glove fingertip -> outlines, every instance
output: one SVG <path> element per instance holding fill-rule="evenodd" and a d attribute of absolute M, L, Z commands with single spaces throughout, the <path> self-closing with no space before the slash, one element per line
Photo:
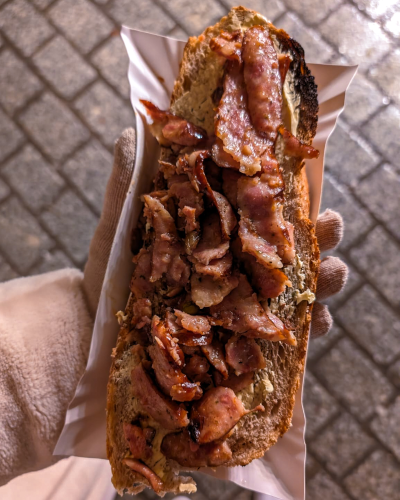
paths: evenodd
<path fill-rule="evenodd" d="M 316 226 L 316 235 L 321 252 L 332 249 L 338 246 L 343 237 L 344 231 L 344 223 L 340 214 L 330 209 L 326 209 L 318 218 Z"/>
<path fill-rule="evenodd" d="M 313 308 L 310 335 L 312 339 L 321 337 L 325 335 L 329 332 L 333 325 L 333 320 L 327 306 L 316 301 Z"/>

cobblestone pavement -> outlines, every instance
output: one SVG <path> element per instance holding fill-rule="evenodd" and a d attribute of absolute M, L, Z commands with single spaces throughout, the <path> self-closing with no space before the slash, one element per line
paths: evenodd
<path fill-rule="evenodd" d="M 336 254 L 348 263 L 352 272 L 345 292 L 328 301 L 335 318 L 335 327 L 327 338 L 311 342 L 305 392 L 305 406 L 308 419 L 307 440 L 309 454 L 307 470 L 309 500 L 377 499 L 394 500 L 400 492 L 400 279 L 399 168 L 400 146 L 400 6 L 396 0 L 249 0 L 242 3 L 260 11 L 302 43 L 308 61 L 358 63 L 361 67 L 351 86 L 346 109 L 328 145 L 323 205 L 340 211 L 346 223 L 345 239 Z M 128 97 L 127 58 L 118 35 L 119 23 L 181 38 L 196 34 L 223 15 L 237 0 L 37 0 L 0 0 L 0 281 L 69 266 L 84 266 L 88 246 L 100 213 L 105 184 L 111 168 L 113 142 L 125 127 L 133 125 L 134 119 Z M 208 478 L 200 480 L 199 491 L 193 499 L 251 499 L 250 492 Z"/>

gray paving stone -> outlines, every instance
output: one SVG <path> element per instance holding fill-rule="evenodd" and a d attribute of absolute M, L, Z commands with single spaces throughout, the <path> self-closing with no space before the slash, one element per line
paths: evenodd
<path fill-rule="evenodd" d="M 49 229 L 52 234 L 57 235 L 66 250 L 79 264 L 83 264 L 86 259 L 90 242 L 97 224 L 98 219 L 83 203 L 77 196 L 70 191 L 66 191 L 49 209 L 42 214 L 41 218 Z"/>
<path fill-rule="evenodd" d="M 366 500 L 376 500 L 380 499 L 391 500 L 397 500 L 400 489 L 400 482 L 399 465 L 390 454 L 382 450 L 377 450 L 365 461 L 349 476 L 344 480 L 345 486 L 354 498 Z"/>
<path fill-rule="evenodd" d="M 389 18 L 385 25 L 386 30 L 390 32 L 394 37 L 399 38 L 400 36 L 400 11 L 398 11 L 393 14 L 390 19 Z"/>
<path fill-rule="evenodd" d="M 32 55 L 39 46 L 53 35 L 54 31 L 53 27 L 48 23 L 44 16 L 37 12 L 31 4 L 25 0 L 15 0 L 6 4 L 0 13 L 0 27 L 3 31 L 22 52 L 26 56 Z"/>
<path fill-rule="evenodd" d="M 194 6 L 194 4 L 185 0 L 159 0 L 159 3 L 177 20 L 183 20 L 181 24 L 184 24 L 185 28 L 191 36 L 198 35 L 207 27 L 213 24 L 221 18 L 227 11 L 218 3 L 212 0 L 203 0 Z"/>
<path fill-rule="evenodd" d="M 0 110 L 0 161 L 1 161 L 15 150 L 19 146 L 20 146 L 24 139 L 24 135 L 22 133 L 8 117 Z"/>
<path fill-rule="evenodd" d="M 187 41 L 189 35 L 181 28 L 180 27 L 176 25 L 168 34 L 169 37 L 179 40 Z"/>
<path fill-rule="evenodd" d="M 336 9 L 342 0 L 320 0 L 317 2 L 314 0 L 303 0 L 300 2 L 297 0 L 285 0 L 286 6 L 297 13 L 300 16 L 308 22 L 306 23 L 313 25 L 320 22 L 323 19 L 331 12 Z"/>
<path fill-rule="evenodd" d="M 48 205 L 52 203 L 64 185 L 64 181 L 33 146 L 27 144 L 20 152 L 9 160 L 2 171 L 10 184 L 21 196 L 29 207 L 35 211 L 39 211 Z"/>
<path fill-rule="evenodd" d="M 400 143 L 397 132 L 400 124 L 400 110 L 392 104 L 382 110 L 363 126 L 363 130 L 372 143 L 392 164 L 396 165 L 400 156 Z"/>
<path fill-rule="evenodd" d="M 324 471 L 320 471 L 307 483 L 306 490 L 306 496 L 307 500 L 349 500 L 349 498 L 344 492 L 340 486 L 334 482 L 332 478 L 326 473 Z"/>
<path fill-rule="evenodd" d="M 31 270 L 30 275 L 34 275 L 41 274 L 61 269 L 75 267 L 69 258 L 60 250 L 56 250 L 52 252 L 45 252 L 43 253 L 41 262 Z"/>
<path fill-rule="evenodd" d="M 40 80 L 36 77 L 21 59 L 15 55 L 10 49 L 4 49 L 0 54 L 0 86 L 1 90 L 0 95 L 0 101 L 3 106 L 9 113 L 13 113 L 16 109 L 21 107 L 30 98 L 39 91 L 42 87 Z"/>
<path fill-rule="evenodd" d="M 308 482 L 317 472 L 320 468 L 319 464 L 315 459 L 309 452 L 308 443 L 306 442 L 307 447 L 306 462 L 306 481 Z"/>
<path fill-rule="evenodd" d="M 388 376 L 392 382 L 396 387 L 400 388 L 400 360 L 399 358 L 396 362 L 391 365 L 387 371 Z"/>
<path fill-rule="evenodd" d="M 326 166 L 339 181 L 349 185 L 357 185 L 360 177 L 365 175 L 378 164 L 380 159 L 367 143 L 347 125 L 340 121 L 329 139 L 326 154 Z"/>
<path fill-rule="evenodd" d="M 2 257 L 0 257 L 0 283 L 3 282 L 8 281 L 12 279 L 17 278 L 20 274 L 16 273 Z"/>
<path fill-rule="evenodd" d="M 248 8 L 256 11 L 265 16 L 269 20 L 273 21 L 280 15 L 285 11 L 285 5 L 281 1 L 277 0 L 269 0 L 266 2 L 263 0 L 250 0 L 239 2 L 236 0 L 222 0 L 222 4 L 226 6 L 228 10 L 235 6 L 242 5 Z"/>
<path fill-rule="evenodd" d="M 340 338 L 344 335 L 343 331 L 335 322 L 330 331 L 325 335 L 321 337 L 317 338 L 311 338 L 309 341 L 307 357 L 307 364 L 318 361 L 319 358 Z"/>
<path fill-rule="evenodd" d="M 305 58 L 307 62 L 314 63 L 325 63 L 331 59 L 334 54 L 334 50 L 323 40 L 318 32 L 312 28 L 306 27 L 299 17 L 292 13 L 286 13 L 277 23 L 278 27 L 283 29 L 289 33 L 292 38 L 293 38 L 301 44 L 305 52 Z"/>
<path fill-rule="evenodd" d="M 323 193 L 321 207 L 321 212 L 327 208 L 330 208 L 337 211 L 342 215 L 344 222 L 344 237 L 341 243 L 341 250 L 345 249 L 357 239 L 361 235 L 365 233 L 371 228 L 372 220 L 368 213 L 357 203 L 346 188 L 335 181 L 332 176 L 326 173 L 324 179 Z"/>
<path fill-rule="evenodd" d="M 399 246 L 380 225 L 367 235 L 366 239 L 357 246 L 351 250 L 351 258 L 357 265 L 381 291 L 388 301 L 396 307 L 400 306 L 400 283 L 398 277 L 398 271 L 400 267 L 400 251 Z"/>
<path fill-rule="evenodd" d="M 371 64 L 378 61 L 382 56 L 390 50 L 391 45 L 388 37 L 381 29 L 378 24 L 372 22 L 359 12 L 356 8 L 349 5 L 343 5 L 328 18 L 320 27 L 320 32 L 330 41 L 338 47 L 340 53 L 344 55 L 351 63 L 360 64 L 360 69 L 365 70 Z"/>
<path fill-rule="evenodd" d="M 0 239 L 0 246 L 9 261 L 23 273 L 26 273 L 44 251 L 53 245 L 51 238 L 45 233 L 36 220 L 21 204 L 16 198 L 11 197 L 0 206 L 0 233 L 2 236 Z"/>
<path fill-rule="evenodd" d="M 343 338 L 326 354 L 320 358 L 313 370 L 319 379 L 324 381 L 331 393 L 339 400 L 346 404 L 350 412 L 363 422 L 369 419 L 376 413 L 376 407 L 386 404 L 393 393 L 393 388 L 375 366 L 349 338 Z"/>
<path fill-rule="evenodd" d="M 30 0 L 41 10 L 43 10 L 49 6 L 55 0 Z"/>
<path fill-rule="evenodd" d="M 84 60 L 78 52 L 61 36 L 58 36 L 53 39 L 33 57 L 33 61 L 44 78 L 53 85 L 62 96 L 69 99 L 75 96 L 78 91 L 91 82 L 97 77 L 96 71 L 88 64 Z"/>
<path fill-rule="evenodd" d="M 362 430 L 362 429 L 356 421 L 348 413 L 344 412 L 330 425 L 320 433 L 316 437 L 310 444 L 310 448 L 317 458 L 334 476 L 341 477 L 363 457 L 372 447 L 377 442 Z"/>
<path fill-rule="evenodd" d="M 367 206 L 377 219 L 380 220 L 400 239 L 400 228 L 398 222 L 397 214 L 398 200 L 400 196 L 400 177 L 399 172 L 394 169 L 391 165 L 386 164 L 381 167 L 361 182 L 357 190 L 357 194 L 360 198 Z M 385 192 L 385 196 L 381 195 Z"/>
<path fill-rule="evenodd" d="M 372 421 L 371 428 L 379 440 L 389 448 L 400 461 L 400 428 L 399 424 L 400 408 L 400 397 L 398 397 L 393 404 L 386 408 L 382 407 L 378 413 L 378 416 Z"/>
<path fill-rule="evenodd" d="M 393 10 L 398 4 L 398 0 L 354 0 L 356 4 L 360 10 L 364 10 L 368 15 L 374 19 L 376 19 Z"/>
<path fill-rule="evenodd" d="M 365 285 L 344 304 L 337 312 L 338 316 L 344 324 L 347 329 L 368 352 L 376 363 L 386 365 L 391 363 L 400 353 L 400 321 L 392 311 L 385 304 L 374 290 L 370 286 Z"/>
<path fill-rule="evenodd" d="M 52 20 L 71 42 L 77 46 L 84 54 L 90 51 L 110 34 L 114 27 L 113 23 L 93 4 L 87 0 L 59 0 L 55 5 L 50 8 L 49 13 Z"/>
<path fill-rule="evenodd" d="M 129 84 L 127 76 L 129 59 L 122 41 L 119 36 L 113 36 L 95 52 L 91 59 L 94 65 L 97 67 L 104 78 L 119 91 L 124 98 L 129 98 Z"/>
<path fill-rule="evenodd" d="M 359 72 L 358 71 L 346 93 L 346 97 L 345 108 L 342 116 L 351 124 L 360 124 L 364 121 L 381 106 L 385 104 L 388 100 L 371 81 Z"/>
<path fill-rule="evenodd" d="M 39 99 L 29 106 L 27 110 L 23 112 L 20 118 L 21 122 L 34 138 L 46 154 L 47 153 L 53 160 L 60 160 L 89 138 L 89 131 L 80 122 L 63 102 L 50 93 L 45 93 Z"/>
<path fill-rule="evenodd" d="M 89 124 L 102 138 L 107 145 L 113 146 L 114 142 L 126 127 L 134 125 L 134 115 L 130 104 L 124 101 L 114 92 L 102 82 L 96 82 L 75 101 L 75 107 L 81 115 Z"/>
<path fill-rule="evenodd" d="M 339 411 L 338 405 L 335 400 L 321 385 L 309 370 L 306 373 L 303 397 L 303 402 L 306 418 L 306 434 L 308 439 L 312 438 L 318 431 L 329 419 L 334 417 Z"/>
<path fill-rule="evenodd" d="M 133 28 L 139 29 L 145 31 L 161 34 L 166 34 L 175 26 L 175 21 L 158 6 L 152 2 L 140 0 L 134 4 L 129 0 L 114 0 L 108 9 L 109 14 L 113 17 L 118 24 L 123 24 Z"/>
<path fill-rule="evenodd" d="M 390 53 L 388 57 L 386 58 L 375 67 L 370 70 L 370 74 L 372 78 L 383 90 L 389 97 L 393 99 L 399 104 L 400 102 L 400 49 L 396 49 Z"/>
<path fill-rule="evenodd" d="M 9 187 L 4 181 L 0 179 L 0 202 L 2 202 L 10 193 L 10 189 Z"/>
<path fill-rule="evenodd" d="M 100 216 L 106 184 L 112 168 L 113 158 L 111 154 L 96 140 L 92 140 L 80 150 L 63 166 L 63 170 L 68 176 L 71 181 L 81 193 L 93 206 Z"/>

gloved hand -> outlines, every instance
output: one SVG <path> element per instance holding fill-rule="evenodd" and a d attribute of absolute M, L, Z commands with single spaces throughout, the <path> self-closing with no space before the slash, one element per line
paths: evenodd
<path fill-rule="evenodd" d="M 21 474 L 46 467 L 54 462 L 52 452 L 63 425 L 67 408 L 86 363 L 93 323 L 112 243 L 133 170 L 135 153 L 135 132 L 128 128 L 116 143 L 113 169 L 107 186 L 101 219 L 91 243 L 87 265 L 83 277 L 81 271 L 68 269 L 29 278 L 23 278 L 0 284 L 0 397 L 0 485 Z M 347 274 L 346 266 L 338 259 L 329 257 L 322 262 L 316 298 L 321 299 L 339 291 L 344 284 Z M 340 216 L 328 210 L 319 217 L 316 230 L 321 250 L 331 249 L 340 242 L 343 226 Z M 327 332 L 332 321 L 326 307 L 317 302 L 314 307 L 311 334 L 317 336 Z"/>

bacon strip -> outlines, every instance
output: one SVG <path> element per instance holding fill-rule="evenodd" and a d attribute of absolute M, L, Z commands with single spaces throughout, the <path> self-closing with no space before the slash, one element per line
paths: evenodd
<path fill-rule="evenodd" d="M 166 349 L 164 349 L 158 344 L 148 347 L 149 354 L 153 361 L 152 366 L 158 383 L 164 393 L 170 396 L 175 400 L 180 402 L 189 401 L 195 399 L 199 399 L 202 395 L 202 390 L 198 384 L 194 384 L 190 382 L 186 375 L 182 373 L 180 369 L 173 366 L 170 362 Z"/>
<path fill-rule="evenodd" d="M 233 336 L 227 343 L 225 347 L 226 359 L 227 363 L 234 369 L 236 375 L 241 375 L 245 373 L 252 372 L 256 370 L 266 368 L 266 362 L 259 346 L 255 341 L 244 336 L 236 337 L 238 336 Z"/>
<path fill-rule="evenodd" d="M 198 381 L 202 382 L 209 377 L 208 372 L 210 365 L 204 357 L 194 353 L 186 363 L 185 367 L 183 369 L 184 373 L 192 380 L 197 382 Z"/>
<path fill-rule="evenodd" d="M 211 345 L 201 347 L 203 353 L 211 364 L 220 372 L 224 379 L 228 379 L 228 369 L 226 364 L 222 347 L 220 343 L 215 340 Z"/>
<path fill-rule="evenodd" d="M 285 263 L 291 263 L 295 255 L 292 224 L 283 219 L 283 205 L 280 200 L 282 188 L 279 178 L 276 174 L 261 174 L 261 176 L 252 178 L 242 177 L 238 180 L 238 192 L 237 199 L 241 215 L 240 228 L 239 234 L 243 245 L 243 251 L 250 253 L 262 264 L 266 267 L 281 267 L 280 258 Z M 275 257 L 273 251 L 275 247 Z"/>
<path fill-rule="evenodd" d="M 193 259 L 195 270 L 198 274 L 202 274 L 204 275 L 211 276 L 215 279 L 228 276 L 232 267 L 233 259 L 231 253 L 227 253 L 225 256 L 219 259 L 214 259 L 207 265 L 202 264 Z"/>
<path fill-rule="evenodd" d="M 216 467 L 225 463 L 232 458 L 232 452 L 226 442 L 218 443 L 210 443 L 199 446 L 194 443 L 187 432 L 181 432 L 176 434 L 169 434 L 162 440 L 161 451 L 166 457 L 174 460 L 184 467 Z"/>
<path fill-rule="evenodd" d="M 242 247 L 240 238 L 236 238 L 232 243 L 231 247 L 235 257 L 239 259 L 244 264 L 246 272 L 250 279 L 252 285 L 261 297 L 265 299 L 277 297 L 285 290 L 286 286 L 290 287 L 293 285 L 281 269 L 273 268 L 268 268 L 260 264 L 254 256 L 242 251 Z"/>
<path fill-rule="evenodd" d="M 261 306 L 246 277 L 240 273 L 239 284 L 219 305 L 210 308 L 211 315 L 216 319 L 223 322 L 224 327 L 237 333 L 241 333 L 254 338 L 262 338 L 273 341 L 283 340 L 295 346 L 295 339 L 291 333 L 286 328 L 283 330 L 275 325 L 267 315 Z"/>
<path fill-rule="evenodd" d="M 179 239 L 174 219 L 158 199 L 146 194 L 144 197 L 145 205 L 144 213 L 150 221 L 155 233 L 154 246 L 152 257 L 152 270 L 150 280 L 152 282 L 159 280 L 166 273 L 167 280 L 172 285 L 186 285 L 190 275 L 190 268 L 188 263 L 181 258 L 181 254 L 185 251 Z"/>
<path fill-rule="evenodd" d="M 239 170 L 240 168 L 240 163 L 233 158 L 229 153 L 225 151 L 223 147 L 223 142 L 218 137 L 216 141 L 212 147 L 212 153 L 211 151 L 213 161 L 220 167 L 228 169 Z"/>
<path fill-rule="evenodd" d="M 279 132 L 282 136 L 284 141 L 284 153 L 289 156 L 307 159 L 314 159 L 319 157 L 319 151 L 309 145 L 303 143 L 282 126 L 279 127 Z"/>
<path fill-rule="evenodd" d="M 247 94 L 242 70 L 239 64 L 228 62 L 224 80 L 224 92 L 221 99 L 216 116 L 215 127 L 216 135 L 222 141 L 224 151 L 232 156 L 234 160 L 240 164 L 239 171 L 250 176 L 261 170 L 261 158 L 262 154 L 268 145 L 263 137 L 257 133 L 252 124 L 247 105 Z"/>
<path fill-rule="evenodd" d="M 174 312 L 178 319 L 178 324 L 180 323 L 185 329 L 198 334 L 205 334 L 210 332 L 211 326 L 208 319 L 203 316 L 197 316 L 191 315 L 179 310 L 175 310 Z"/>
<path fill-rule="evenodd" d="M 129 468 L 143 476 L 148 480 L 151 486 L 156 493 L 160 493 L 164 488 L 164 484 L 160 478 L 147 466 L 138 460 L 134 459 L 126 458 L 122 462 L 129 467 Z"/>
<path fill-rule="evenodd" d="M 239 281 L 237 276 L 233 275 L 216 279 L 211 276 L 207 276 L 196 274 L 192 274 L 191 279 L 191 296 L 194 303 L 202 309 L 205 307 L 209 307 L 221 303 L 226 296 L 238 285 Z"/>
<path fill-rule="evenodd" d="M 131 279 L 130 285 L 130 289 L 137 299 L 148 296 L 152 292 L 154 287 L 152 282 L 150 280 L 151 271 L 152 251 L 151 246 L 149 249 L 142 248 L 139 252 L 133 259 L 133 261 L 136 265 L 134 272 Z"/>
<path fill-rule="evenodd" d="M 277 136 L 277 129 L 281 122 L 282 102 L 282 83 L 279 70 L 278 57 L 268 30 L 260 26 L 255 26 L 248 29 L 244 36 L 242 55 L 244 63 L 244 78 L 248 95 L 248 107 L 252 122 L 255 128 L 259 133 L 263 134 L 270 144 L 274 144 Z"/>
<path fill-rule="evenodd" d="M 236 396 L 232 389 L 220 386 L 209 390 L 200 401 L 193 405 L 191 411 L 191 434 L 199 444 L 209 443 L 219 439 L 226 435 L 239 421 L 245 415 L 254 411 L 265 411 L 264 407 L 260 404 L 251 410 L 246 410 L 241 402 Z"/>
<path fill-rule="evenodd" d="M 195 146 L 207 137 L 207 132 L 203 129 L 182 118 L 178 117 L 167 111 L 163 111 L 147 100 L 139 100 L 145 106 L 147 113 L 152 119 L 153 123 L 150 127 L 151 132 L 157 139 L 160 144 L 167 147 L 173 143 L 184 146 Z"/>
<path fill-rule="evenodd" d="M 148 413 L 153 419 L 161 424 L 165 428 L 171 430 L 179 429 L 185 427 L 189 424 L 189 420 L 187 416 L 187 411 L 182 408 L 161 393 L 154 385 L 150 377 L 143 367 L 142 362 L 133 369 L 131 375 L 131 384 L 133 396 L 137 398 L 144 411 Z"/>
<path fill-rule="evenodd" d="M 222 241 L 220 229 L 220 221 L 218 215 L 215 213 L 211 213 L 206 216 L 202 223 L 202 234 L 201 239 L 194 251 L 192 252 L 192 256 L 199 262 L 205 265 L 209 265 L 212 260 L 221 258 L 229 251 L 229 241 Z"/>
<path fill-rule="evenodd" d="M 243 35 L 241 31 L 239 30 L 231 33 L 221 30 L 220 35 L 211 39 L 210 44 L 210 48 L 219 55 L 227 59 L 239 62 L 241 62 L 241 51 L 242 47 Z"/>
<path fill-rule="evenodd" d="M 221 230 L 222 236 L 222 240 L 229 240 L 230 235 L 237 223 L 236 217 L 230 204 L 224 196 L 218 192 L 212 189 L 209 183 L 204 170 L 204 160 L 210 158 L 210 154 L 208 151 L 194 152 L 192 155 L 196 155 L 195 166 L 193 173 L 193 181 L 197 183 L 199 191 L 204 192 L 209 198 L 217 209 L 220 219 Z M 190 159 L 189 163 L 193 162 Z"/>
<path fill-rule="evenodd" d="M 293 59 L 290 55 L 291 54 L 283 54 L 278 56 L 278 60 L 280 77 L 282 85 L 283 86 L 285 81 L 288 70 Z"/>
<path fill-rule="evenodd" d="M 178 345 L 174 342 L 171 334 L 167 327 L 171 325 L 165 321 L 161 321 L 157 315 L 154 315 L 152 320 L 151 327 L 151 332 L 154 339 L 157 344 L 162 347 L 168 352 L 171 359 L 178 366 L 183 366 L 184 362 L 184 355 L 182 351 Z"/>

